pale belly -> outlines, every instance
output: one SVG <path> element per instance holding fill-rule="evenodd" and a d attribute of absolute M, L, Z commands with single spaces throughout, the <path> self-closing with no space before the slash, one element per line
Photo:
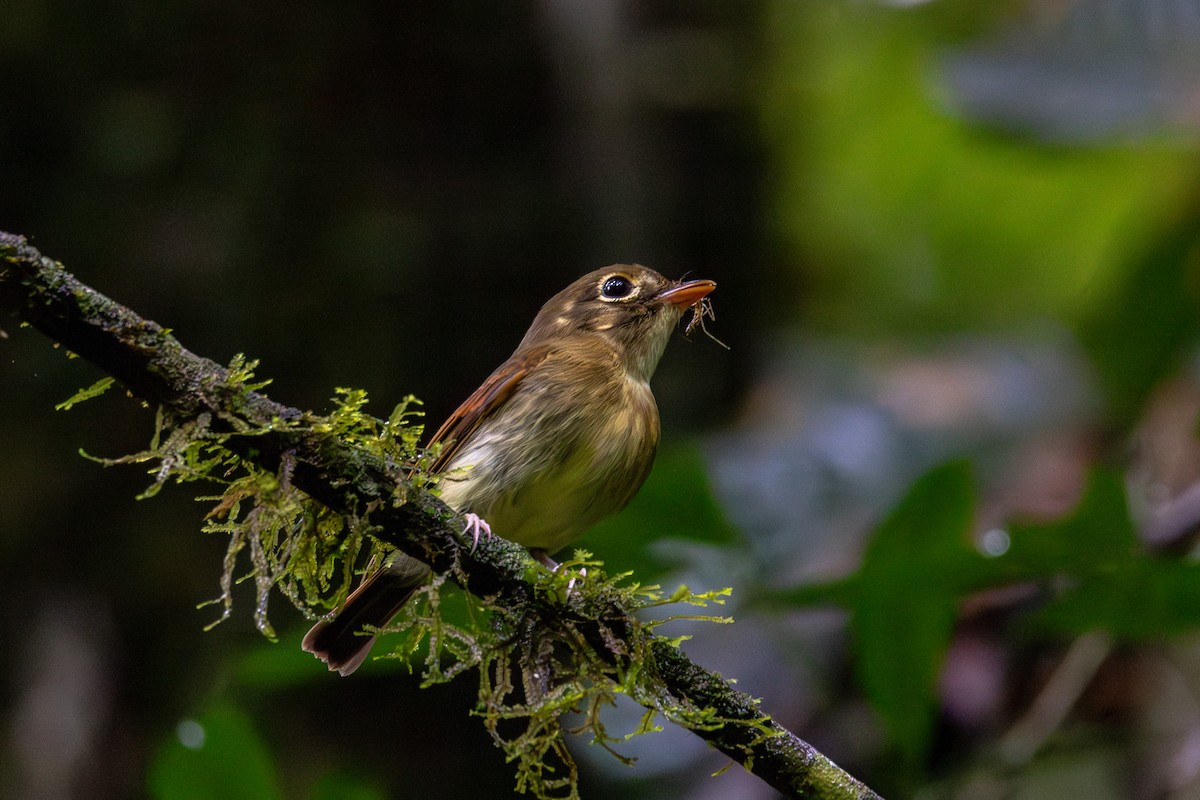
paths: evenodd
<path fill-rule="evenodd" d="M 516 490 L 503 491 L 478 475 L 459 480 L 444 480 L 441 493 L 443 500 L 456 509 L 473 511 L 485 519 L 496 534 L 530 548 L 537 548 L 553 553 L 574 541 L 601 519 L 619 510 L 614 504 L 605 501 L 605 485 L 611 481 L 621 481 L 621 476 L 614 475 L 598 486 L 590 458 L 581 456 L 559 469 L 550 470 L 533 480 L 526 481 Z"/>
<path fill-rule="evenodd" d="M 580 434 L 578 425 L 564 420 L 558 428 L 548 424 L 534 436 L 506 437 L 504 424 L 488 425 L 478 431 L 467 448 L 454 459 L 441 484 L 441 499 L 457 510 L 474 512 L 488 522 L 494 533 L 522 545 L 552 553 L 572 543 L 602 519 L 622 509 L 637 491 L 651 467 L 658 437 L 658 418 L 647 386 L 633 404 L 629 396 L 605 409 L 606 413 L 588 416 L 603 421 Z M 631 415 L 628 410 L 638 401 L 650 403 L 651 413 Z M 533 445 L 536 441 L 557 443 L 556 449 Z"/>

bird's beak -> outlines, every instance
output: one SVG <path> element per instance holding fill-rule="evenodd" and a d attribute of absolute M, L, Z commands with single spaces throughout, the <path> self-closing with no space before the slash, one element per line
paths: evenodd
<path fill-rule="evenodd" d="M 716 288 L 716 282 L 709 280 L 693 280 L 668 289 L 658 294 L 656 300 L 673 305 L 681 309 L 685 309 L 694 305 L 704 298 Z"/>

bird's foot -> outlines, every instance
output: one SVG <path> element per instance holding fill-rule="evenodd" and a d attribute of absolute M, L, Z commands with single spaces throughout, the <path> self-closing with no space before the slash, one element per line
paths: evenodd
<path fill-rule="evenodd" d="M 472 545 L 471 552 L 473 553 L 478 545 L 481 535 L 489 537 L 494 536 L 489 525 L 484 519 L 473 513 L 468 512 L 464 515 L 467 521 L 463 531 L 464 534 L 470 532 L 472 536 Z"/>
<path fill-rule="evenodd" d="M 568 582 L 567 589 L 568 596 L 573 592 L 576 582 L 576 578 L 572 577 Z M 587 569 L 580 567 L 578 578 L 581 583 L 587 577 Z"/>
<path fill-rule="evenodd" d="M 559 563 L 553 560 L 544 549 L 536 548 L 531 548 L 530 553 L 532 557 L 552 571 L 556 571 L 560 567 Z M 576 583 L 576 578 L 572 577 L 568 582 L 567 589 L 568 595 L 572 592 Z M 586 568 L 580 568 L 578 578 L 581 580 L 586 578 L 587 572 Z"/>

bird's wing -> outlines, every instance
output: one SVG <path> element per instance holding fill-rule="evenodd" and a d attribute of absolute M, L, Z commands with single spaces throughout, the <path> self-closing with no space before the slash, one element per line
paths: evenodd
<path fill-rule="evenodd" d="M 456 409 L 435 433 L 427 445 L 441 443 L 443 448 L 431 466 L 430 472 L 437 473 L 443 470 L 482 423 L 512 395 L 529 371 L 549 354 L 547 348 L 537 348 L 522 354 L 515 354 L 488 377 L 483 384 Z"/>

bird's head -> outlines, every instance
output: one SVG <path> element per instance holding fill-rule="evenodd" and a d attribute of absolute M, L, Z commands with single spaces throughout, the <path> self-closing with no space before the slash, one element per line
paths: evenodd
<path fill-rule="evenodd" d="M 711 280 L 674 281 L 649 268 L 638 265 L 614 265 L 588 273 L 550 299 L 542 308 L 518 349 L 525 348 L 561 338 L 565 340 L 581 336 L 600 336 L 611 344 L 631 375 L 648 381 L 661 356 L 672 331 L 686 309 L 696 305 L 717 286 Z"/>

